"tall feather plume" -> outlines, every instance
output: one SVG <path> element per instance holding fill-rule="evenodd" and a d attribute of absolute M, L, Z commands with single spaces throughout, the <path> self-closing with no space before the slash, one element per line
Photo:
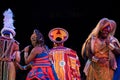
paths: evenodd
<path fill-rule="evenodd" d="M 9 7 L 8 10 L 4 11 L 3 16 L 4 16 L 3 23 L 4 24 L 2 29 L 1 32 L 2 36 L 5 31 L 10 31 L 11 33 L 10 32 L 11 38 L 14 37 L 15 37 L 16 33 L 14 29 L 15 29 L 14 25 L 13 24 L 14 22 L 13 17 L 13 13 Z"/>
<path fill-rule="evenodd" d="M 13 24 L 14 22 L 13 17 L 13 13 L 10 8 L 3 13 L 4 18 L 3 21 L 4 27 L 12 29 L 16 29 L 15 28 Z"/>

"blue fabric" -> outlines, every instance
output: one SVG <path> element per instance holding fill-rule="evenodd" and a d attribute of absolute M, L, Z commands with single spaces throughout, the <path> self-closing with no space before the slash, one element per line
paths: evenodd
<path fill-rule="evenodd" d="M 49 55 L 45 52 L 43 52 L 39 54 L 35 57 L 38 58 L 45 57 Z"/>
<path fill-rule="evenodd" d="M 2 34 L 6 35 L 4 34 L 9 35 L 10 35 L 11 32 L 7 30 L 5 30 L 5 32 L 4 30 Z"/>
<path fill-rule="evenodd" d="M 32 63 L 31 63 L 33 68 L 31 69 L 27 76 L 27 79 L 25 80 L 29 80 L 35 78 L 39 80 L 52 80 L 49 78 L 54 77 L 55 80 L 59 80 L 58 79 L 56 72 L 55 72 L 53 64 L 52 65 L 49 59 L 48 53 L 47 52 L 43 52 L 41 53 L 36 55 L 36 56 Z M 51 70 L 51 66 L 53 70 L 52 71 L 52 72 L 49 71 L 50 68 Z M 49 73 L 53 73 L 53 75 L 49 75 L 51 74 Z"/>
<path fill-rule="evenodd" d="M 55 80 L 59 80 L 56 72 L 54 68 L 54 65 L 52 63 L 52 68 L 55 79 Z"/>
<path fill-rule="evenodd" d="M 117 68 L 114 73 L 113 80 L 120 80 L 120 56 L 116 56 L 117 66 Z"/>

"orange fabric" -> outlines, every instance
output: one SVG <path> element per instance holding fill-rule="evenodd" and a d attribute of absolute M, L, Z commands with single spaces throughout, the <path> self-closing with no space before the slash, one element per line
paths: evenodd
<path fill-rule="evenodd" d="M 49 53 L 52 58 L 51 58 L 53 62 L 55 69 L 55 70 L 57 74 L 59 79 L 62 80 L 82 80 L 80 78 L 80 74 L 79 70 L 80 66 L 79 60 L 76 58 L 77 56 L 76 52 L 70 49 L 63 47 L 61 48 L 63 49 L 59 48 L 55 48 L 50 51 L 50 53 Z"/>
<path fill-rule="evenodd" d="M 92 62 L 89 68 L 88 75 L 87 76 L 87 80 L 112 80 L 113 75 L 113 71 L 110 67 L 109 60 L 109 49 L 108 51 L 107 48 L 105 44 L 103 43 L 105 42 L 102 42 L 98 39 L 95 40 L 94 49 L 94 55 L 98 57 L 99 58 L 107 58 L 108 60 L 108 61 L 107 61 L 102 64 L 97 62 Z M 100 49 L 103 47 L 104 47 L 104 49 Z M 103 53 L 100 53 L 101 52 Z"/>

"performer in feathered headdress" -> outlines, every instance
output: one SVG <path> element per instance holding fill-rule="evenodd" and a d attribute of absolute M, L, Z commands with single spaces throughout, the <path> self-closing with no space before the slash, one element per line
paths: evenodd
<path fill-rule="evenodd" d="M 58 76 L 59 80 L 81 80 L 80 71 L 80 62 L 78 57 L 76 51 L 73 50 L 69 48 L 65 47 L 64 48 L 64 43 L 68 38 L 69 37 L 68 33 L 65 29 L 61 28 L 54 28 L 51 30 L 50 31 L 48 35 L 50 39 L 53 43 L 54 44 L 52 49 L 50 49 L 50 53 L 49 51 L 51 61 L 53 62 L 56 72 Z"/>
<path fill-rule="evenodd" d="M 4 25 L 1 31 L 0 42 L 0 80 L 15 80 L 15 78 L 16 72 L 14 63 L 17 62 L 21 61 L 20 60 L 19 44 L 13 37 L 15 37 L 16 33 L 14 30 L 15 28 L 13 24 L 14 20 L 13 19 L 13 14 L 10 8 L 3 13 L 4 17 L 4 20 L 3 18 Z"/>

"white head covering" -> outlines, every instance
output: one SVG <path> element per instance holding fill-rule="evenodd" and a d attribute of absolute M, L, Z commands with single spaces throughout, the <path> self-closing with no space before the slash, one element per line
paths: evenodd
<path fill-rule="evenodd" d="M 10 38 L 13 38 L 16 34 L 16 32 L 14 30 L 15 28 L 13 24 L 14 22 L 13 17 L 13 13 L 10 8 L 3 13 L 4 18 L 3 21 L 4 25 L 1 31 L 2 36 L 5 31 L 9 31 L 10 33 Z"/>

